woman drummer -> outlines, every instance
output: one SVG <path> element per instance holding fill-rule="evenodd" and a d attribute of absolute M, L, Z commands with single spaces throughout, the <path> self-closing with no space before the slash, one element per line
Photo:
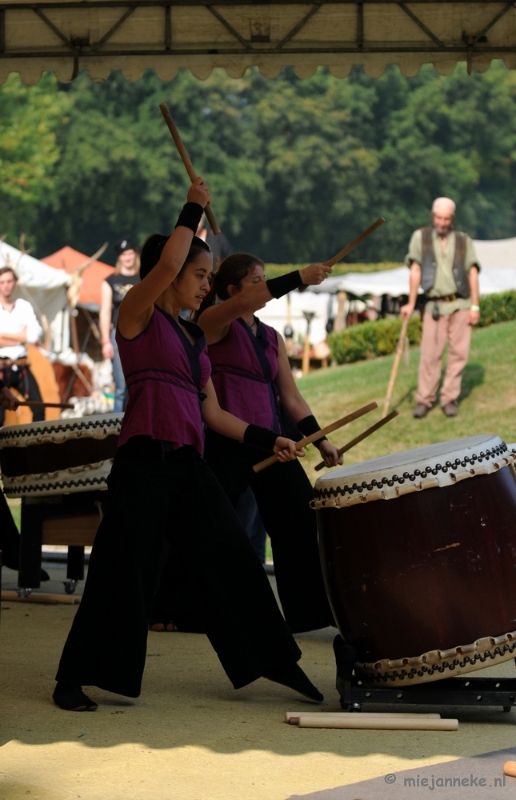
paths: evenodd
<path fill-rule="evenodd" d="M 108 487 L 107 508 L 94 543 L 85 591 L 61 657 L 54 700 L 63 710 L 93 710 L 98 706 L 82 692 L 82 684 L 91 685 L 132 697 L 139 696 L 144 666 L 149 614 L 157 579 L 163 536 L 167 538 L 184 575 L 191 605 L 195 607 L 208 637 L 235 689 L 263 677 L 291 687 L 316 701 L 323 698 L 297 664 L 301 654 L 281 616 L 262 566 L 224 493 L 203 458 L 203 422 L 216 432 L 262 449 L 263 455 L 272 448 L 284 462 L 299 454 L 293 442 L 271 430 L 243 422 L 220 408 L 209 375 L 210 371 L 202 330 L 178 317 L 182 307 L 197 310 L 209 289 L 212 260 L 207 244 L 193 237 L 209 197 L 208 189 L 198 178 L 188 192 L 188 200 L 170 237 L 154 235 L 147 242 L 141 253 L 141 282 L 130 290 L 120 307 L 117 340 L 130 395 Z"/>
<path fill-rule="evenodd" d="M 282 336 L 255 317 L 255 312 L 269 301 L 303 285 L 320 283 L 332 269 L 321 263 L 266 282 L 263 262 L 255 256 L 240 253 L 229 256 L 221 265 L 213 280 L 211 292 L 201 306 L 197 321 L 206 335 L 214 385 L 221 407 L 251 424 L 262 425 L 297 440 L 318 431 L 320 427 L 294 381 Z M 313 496 L 311 483 L 298 461 L 274 465 L 256 474 L 252 466 L 263 459 L 263 453 L 250 442 L 240 443 L 207 425 L 205 458 L 234 506 L 243 492 L 250 486 L 255 495 L 261 517 L 271 540 L 278 592 L 287 624 L 294 634 L 335 624 L 324 587 L 318 550 L 316 516 L 309 506 Z M 163 619 L 167 588 L 169 593 L 169 617 L 180 630 L 195 630 L 182 602 L 182 580 L 170 558 L 164 571 L 167 587 L 162 583 L 156 599 Z M 315 442 L 328 466 L 343 463 L 336 449 L 324 438 Z"/>

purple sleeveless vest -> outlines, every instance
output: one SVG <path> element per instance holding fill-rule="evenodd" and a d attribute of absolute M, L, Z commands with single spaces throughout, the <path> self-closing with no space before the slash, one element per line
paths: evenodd
<path fill-rule="evenodd" d="M 232 322 L 227 335 L 220 342 L 208 346 L 208 354 L 212 367 L 212 378 L 220 406 L 247 423 L 263 426 L 281 433 L 283 428 L 280 421 L 276 387 L 274 383 L 278 370 L 278 347 L 276 330 L 258 320 L 257 335 L 255 336 L 243 320 L 239 319 Z"/>
<path fill-rule="evenodd" d="M 155 305 L 153 315 L 147 328 L 134 339 L 125 339 L 117 328 L 116 338 L 129 395 L 127 407 L 123 420 L 118 445 L 123 445 L 133 436 L 147 435 L 155 439 L 173 443 L 176 448 L 186 445 L 193 445 L 202 456 L 204 448 L 204 430 L 201 416 L 202 392 L 210 377 L 210 364 L 206 351 L 205 337 L 197 326 L 182 320 L 180 325 L 167 313 Z M 195 344 L 191 343 L 183 331 L 182 325 L 197 339 Z"/>

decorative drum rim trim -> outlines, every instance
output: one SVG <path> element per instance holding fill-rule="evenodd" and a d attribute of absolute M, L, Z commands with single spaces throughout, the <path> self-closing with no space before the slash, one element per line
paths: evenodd
<path fill-rule="evenodd" d="M 350 472 L 347 483 L 345 475 L 341 477 L 328 475 L 318 479 L 314 489 L 314 498 L 309 505 L 315 509 L 346 507 L 361 503 L 393 499 L 413 492 L 452 485 L 462 480 L 481 475 L 491 474 L 515 462 L 516 458 L 516 449 L 511 452 L 505 443 L 498 436 L 488 435 L 480 437 L 472 437 L 447 443 L 441 443 L 441 450 L 447 444 L 457 444 L 454 454 L 451 447 L 447 454 L 428 455 L 418 460 L 414 457 L 420 450 L 439 450 L 439 445 L 432 445 L 426 448 L 404 451 L 404 455 L 413 454 L 413 459 L 410 463 L 410 472 L 406 468 L 402 474 L 403 464 L 393 473 L 393 468 L 373 469 L 367 474 L 368 479 L 358 483 L 352 472 L 353 467 L 348 468 Z M 476 448 L 465 443 L 481 439 Z M 384 459 L 376 459 L 369 462 L 363 462 L 362 467 L 374 463 Z M 461 458 L 457 457 L 462 442 Z M 326 486 L 332 479 L 335 486 Z"/>
<path fill-rule="evenodd" d="M 102 461 L 52 472 L 37 474 L 32 474 L 10 477 L 3 477 L 4 489 L 4 495 L 12 497 L 44 495 L 59 492 L 65 492 L 70 489 L 81 489 L 96 488 L 107 489 L 106 480 L 111 470 L 113 459 L 107 459 Z M 90 473 L 89 477 L 84 477 L 84 473 Z"/>
<path fill-rule="evenodd" d="M 54 443 L 59 444 L 76 438 L 78 439 L 83 437 L 101 439 L 120 433 L 123 414 L 109 414 L 105 415 L 92 415 L 88 417 L 70 418 L 65 420 L 47 421 L 5 427 L 0 430 L 0 449 L 8 447 L 22 447 L 47 443 Z"/>
<path fill-rule="evenodd" d="M 385 659 L 369 663 L 358 662 L 355 666 L 356 674 L 370 684 L 377 685 L 402 686 L 439 680 L 479 670 L 514 658 L 516 650 L 516 630 L 496 637 L 490 636 L 481 638 L 472 643 L 445 650 L 433 650 L 416 657 L 393 660 Z"/>

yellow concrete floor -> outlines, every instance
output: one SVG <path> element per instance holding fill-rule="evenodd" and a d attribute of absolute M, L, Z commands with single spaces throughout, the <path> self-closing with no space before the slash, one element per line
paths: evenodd
<path fill-rule="evenodd" d="M 497 709 L 437 709 L 445 715 L 460 717 L 458 733 L 309 730 L 283 724 L 284 711 L 304 707 L 309 711 L 320 707 L 304 703 L 293 692 L 262 680 L 237 692 L 232 689 L 204 635 L 150 634 L 148 659 L 142 696 L 135 702 L 93 689 L 89 692 L 101 705 L 96 713 L 66 713 L 54 706 L 50 698 L 57 660 L 76 608 L 64 605 L 46 606 L 3 601 L 0 635 L 0 800 L 158 800 L 285 800 L 291 796 L 348 784 L 389 773 L 514 746 L 516 710 L 509 714 Z M 339 710 L 331 645 L 333 629 L 298 638 L 303 652 L 302 666 L 326 697 L 323 711 Z M 515 665 L 511 662 L 480 674 L 513 675 Z"/>

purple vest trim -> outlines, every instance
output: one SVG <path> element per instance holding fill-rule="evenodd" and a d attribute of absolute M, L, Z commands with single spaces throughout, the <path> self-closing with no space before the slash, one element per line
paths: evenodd
<path fill-rule="evenodd" d="M 204 398 L 202 391 L 210 378 L 210 364 L 206 351 L 205 337 L 197 326 L 182 320 L 179 324 L 166 312 L 156 306 L 148 327 L 134 339 L 127 340 L 116 330 L 116 339 L 129 394 L 129 398 L 120 433 L 119 446 L 127 442 L 130 437 L 144 435 L 166 442 L 171 442 L 176 448 L 186 445 L 193 445 L 201 455 L 204 449 L 204 431 L 201 414 L 201 405 Z M 185 327 L 196 339 L 195 345 L 191 343 L 180 326 Z"/>
<path fill-rule="evenodd" d="M 248 423 L 262 426 L 282 433 L 282 426 L 280 420 L 277 392 L 274 382 L 278 372 L 278 351 L 277 332 L 271 327 L 258 320 L 257 335 L 253 334 L 244 321 L 239 319 L 232 322 L 227 335 L 220 342 L 208 346 L 208 353 L 212 367 L 212 377 L 219 403 L 222 408 Z"/>

